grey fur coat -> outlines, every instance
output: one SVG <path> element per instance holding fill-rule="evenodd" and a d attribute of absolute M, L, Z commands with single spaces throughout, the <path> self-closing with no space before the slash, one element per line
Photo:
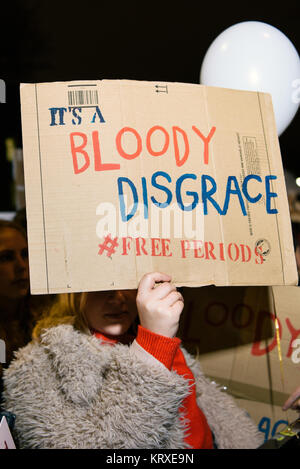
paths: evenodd
<path fill-rule="evenodd" d="M 179 418 L 179 407 L 189 391 L 188 382 L 174 371 L 170 371 L 134 341 L 130 346 L 119 344 L 111 346 L 94 337 L 75 330 L 72 325 L 61 325 L 49 329 L 43 334 L 41 343 L 32 342 L 17 352 L 16 357 L 4 374 L 4 405 L 6 409 L 16 414 L 15 438 L 20 448 L 85 449 L 187 449 L 185 442 L 186 422 Z M 204 376 L 197 361 L 184 351 L 187 362 L 196 379 L 198 404 L 205 414 L 216 441 L 218 448 L 257 448 L 262 442 L 256 427 L 243 410 L 239 409 L 232 399 Z"/>

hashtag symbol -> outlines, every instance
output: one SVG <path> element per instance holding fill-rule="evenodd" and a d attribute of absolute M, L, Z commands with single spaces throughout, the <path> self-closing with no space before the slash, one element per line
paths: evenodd
<path fill-rule="evenodd" d="M 116 247 L 118 247 L 118 241 L 117 243 L 118 238 L 116 236 L 113 240 L 110 235 L 109 233 L 104 239 L 104 242 L 101 244 L 99 244 L 99 249 L 100 247 L 98 254 L 101 255 L 102 255 L 104 251 L 107 251 L 107 256 L 110 257 L 116 251 Z"/>

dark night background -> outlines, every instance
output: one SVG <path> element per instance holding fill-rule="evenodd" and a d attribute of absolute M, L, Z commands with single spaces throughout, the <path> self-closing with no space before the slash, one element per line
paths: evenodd
<path fill-rule="evenodd" d="M 49 1 L 36 0 L 20 1 L 12 0 L 1 4 L 0 53 L 0 76 L 6 83 L 6 104 L 0 104 L 0 163 L 1 185 L 0 211 L 14 210 L 14 203 L 10 194 L 11 186 L 11 165 L 6 158 L 5 141 L 9 136 L 14 139 L 18 147 L 22 147 L 20 117 L 19 84 L 23 82 L 35 82 L 92 79 L 127 79 L 198 83 L 200 68 L 207 49 L 215 38 L 226 28 L 242 21 L 262 21 L 278 28 L 291 40 L 299 53 L 300 49 L 300 0 L 269 3 L 261 1 L 238 2 L 188 1 L 183 2 L 143 1 L 114 2 L 87 0 L 81 2 L 57 0 Z M 300 110 L 280 139 L 280 143 L 284 167 L 296 176 L 300 176 L 300 163 L 298 143 L 298 130 L 300 122 Z"/>

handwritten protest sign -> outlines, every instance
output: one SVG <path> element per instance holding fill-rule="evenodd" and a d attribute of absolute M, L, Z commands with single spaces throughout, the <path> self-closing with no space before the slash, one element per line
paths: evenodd
<path fill-rule="evenodd" d="M 294 285 L 297 277 L 286 191 L 271 99 L 269 94 L 225 89 L 188 84 L 143 82 L 120 80 L 61 82 L 21 85 L 22 124 L 31 285 L 32 294 L 129 288 L 136 288 L 142 275 L 150 271 L 162 271 L 171 274 L 175 285 L 196 286 L 215 284 L 219 286 L 236 285 Z"/>

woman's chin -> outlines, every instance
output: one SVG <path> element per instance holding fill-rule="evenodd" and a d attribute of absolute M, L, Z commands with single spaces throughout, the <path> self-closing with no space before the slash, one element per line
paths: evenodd
<path fill-rule="evenodd" d="M 127 325 L 123 324 L 116 323 L 114 324 L 108 325 L 103 332 L 104 332 L 104 334 L 112 336 L 120 336 L 126 333 L 128 329 Z"/>

